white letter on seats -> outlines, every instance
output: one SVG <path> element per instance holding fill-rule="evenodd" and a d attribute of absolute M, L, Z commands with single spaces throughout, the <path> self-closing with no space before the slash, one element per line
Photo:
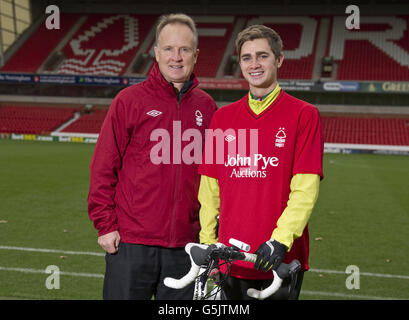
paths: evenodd
<path fill-rule="evenodd" d="M 361 17 L 361 24 L 385 24 L 393 27 L 384 31 L 350 31 L 345 28 L 343 17 L 335 17 L 332 33 L 330 49 L 329 55 L 334 57 L 335 60 L 342 60 L 344 57 L 345 40 L 366 40 L 368 41 L 403 66 L 409 67 L 409 53 L 393 42 L 392 40 L 399 40 L 402 38 L 407 27 L 405 20 L 394 16 L 385 16 L 381 17 Z"/>

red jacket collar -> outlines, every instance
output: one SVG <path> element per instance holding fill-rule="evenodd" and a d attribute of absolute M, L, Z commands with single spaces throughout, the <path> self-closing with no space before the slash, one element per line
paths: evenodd
<path fill-rule="evenodd" d="M 155 61 L 153 66 L 149 74 L 148 80 L 151 82 L 154 87 L 158 87 L 158 86 L 168 91 L 171 95 L 176 95 L 176 93 L 172 83 L 170 83 L 164 78 L 159 69 L 158 63 Z M 193 83 L 187 92 L 191 91 L 193 88 L 197 87 L 199 83 L 195 75 L 193 74 L 191 75 Z"/>

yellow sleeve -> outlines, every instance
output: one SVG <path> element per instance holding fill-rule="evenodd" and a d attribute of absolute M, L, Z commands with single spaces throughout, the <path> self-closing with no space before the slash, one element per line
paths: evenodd
<path fill-rule="evenodd" d="M 296 174 L 291 181 L 290 188 L 291 190 L 287 204 L 287 206 L 278 220 L 277 225 L 272 234 L 272 238 L 281 243 L 287 246 L 289 252 L 295 239 L 301 236 L 307 224 L 318 197 L 319 190 L 320 176 L 316 174 Z"/>
<path fill-rule="evenodd" d="M 217 243 L 218 239 L 216 233 L 217 223 L 217 219 L 219 215 L 220 202 L 219 193 L 219 187 L 217 179 L 202 175 L 198 194 L 198 199 L 201 205 L 199 216 L 201 228 L 199 235 L 200 243 L 207 244 L 213 244 Z"/>

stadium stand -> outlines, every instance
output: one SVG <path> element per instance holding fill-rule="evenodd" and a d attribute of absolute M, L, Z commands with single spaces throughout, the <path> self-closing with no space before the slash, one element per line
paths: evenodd
<path fill-rule="evenodd" d="M 361 144 L 405 146 L 409 146 L 409 117 L 395 117 L 359 115 L 349 115 L 337 116 L 327 114 L 322 116 L 324 140 L 327 143 Z M 100 128 L 106 114 L 106 110 L 102 109 L 98 109 L 92 113 L 83 115 L 77 120 L 60 132 L 73 133 L 99 133 Z"/>
<path fill-rule="evenodd" d="M 38 28 L 23 45 L 0 70 L 3 72 L 15 72 L 36 73 L 40 66 L 47 58 L 51 54 L 53 50 L 64 37 L 79 18 L 80 14 L 64 14 L 61 23 L 61 28 L 59 29 L 48 30 L 44 24 L 40 24 Z"/>
<path fill-rule="evenodd" d="M 87 16 L 86 20 L 76 33 L 62 50 L 66 57 L 56 71 L 56 73 L 63 74 L 113 75 L 119 75 L 123 74 L 134 55 L 155 21 L 157 17 L 149 15 L 125 15 L 93 14 Z"/>
<path fill-rule="evenodd" d="M 364 115 L 358 116 L 322 116 L 324 141 L 328 143 L 359 144 L 390 145 L 394 145 L 409 146 L 409 117 L 403 118 L 397 118 L 379 117 Z"/>
<path fill-rule="evenodd" d="M 196 17 L 199 36 L 200 52 L 200 59 L 199 59 L 194 73 L 201 77 L 216 77 L 218 69 L 219 68 L 225 52 L 236 21 L 234 16 L 227 16 L 225 17 L 211 17 L 206 19 L 206 17 Z"/>
<path fill-rule="evenodd" d="M 276 30 L 283 37 L 285 62 L 279 72 L 279 79 L 316 81 L 320 80 L 345 81 L 409 81 L 409 15 L 362 16 L 359 31 L 345 29 L 345 16 L 327 14 L 283 15 L 232 14 L 216 15 L 198 14 L 192 15 L 196 21 L 199 34 L 199 58 L 194 72 L 200 78 L 223 80 L 242 79 L 233 42 L 239 31 L 250 24 L 264 24 Z M 112 76 L 146 76 L 154 62 L 153 47 L 155 43 L 154 26 L 160 14 L 88 13 L 62 13 L 62 29 L 49 31 L 42 23 L 0 70 L 2 72 Z M 109 106 L 84 110 L 83 105 L 75 108 L 40 107 L 36 105 L 16 106 L 0 105 L 0 132 L 41 134 L 53 132 L 72 134 L 98 134 Z M 322 118 L 325 142 L 332 143 L 390 145 L 409 146 L 409 116 L 376 115 L 324 114 Z"/>
<path fill-rule="evenodd" d="M 58 128 L 63 127 L 59 132 L 69 134 L 98 134 L 107 112 L 108 106 L 96 108 L 85 112 L 83 106 L 75 108 L 56 108 L 32 106 L 2 106 L 0 109 L 0 132 L 9 133 L 16 133 L 39 134 L 49 133 Z M 327 143 L 362 144 L 403 146 L 409 146 L 409 116 L 373 115 L 365 115 L 361 114 L 355 115 L 348 114 L 340 115 L 323 113 L 322 117 L 324 140 Z M 73 118 L 75 112 L 79 113 L 82 109 L 81 115 L 75 119 Z M 68 126 L 63 125 L 69 122 Z"/>
<path fill-rule="evenodd" d="M 226 66 L 235 54 L 233 39 L 243 27 L 253 24 L 264 24 L 276 30 L 283 37 L 285 62 L 280 71 L 280 79 L 317 80 L 322 76 L 318 71 L 325 60 L 332 61 L 333 65 L 326 77 L 333 80 L 404 81 L 409 80 L 409 16 L 361 16 L 361 27 L 359 31 L 345 29 L 345 16 L 261 16 L 241 15 L 219 16 L 198 15 L 194 17 L 197 22 L 200 53 L 195 72 L 198 77 L 215 78 L 241 78 L 237 63 L 234 72 L 229 73 Z M 159 15 L 131 14 L 80 14 L 64 13 L 61 20 L 63 24 L 60 30 L 47 30 L 43 23 L 2 68 L 2 72 L 12 72 L 105 75 L 110 76 L 139 74 L 147 75 L 152 64 L 154 39 L 152 31 Z M 58 62 L 53 70 L 49 68 L 39 68 L 47 62 L 52 65 L 52 58 Z"/>
<path fill-rule="evenodd" d="M 60 126 L 65 122 L 72 118 L 75 112 L 79 111 L 79 108 L 75 107 L 71 108 L 51 107 L 44 107 L 33 105 L 16 106 L 2 105 L 0 108 L 0 133 L 14 133 L 37 134 L 49 134 Z"/>
<path fill-rule="evenodd" d="M 407 81 L 409 77 L 409 16 L 378 16 L 376 17 L 362 17 L 359 31 L 345 29 L 345 17 L 333 17 L 333 23 L 331 39 L 329 41 L 328 56 L 333 56 L 338 68 L 336 79 L 341 80 L 395 81 Z"/>
<path fill-rule="evenodd" d="M 82 133 L 99 134 L 102 124 L 107 112 L 107 109 L 95 109 L 89 113 L 85 113 L 80 117 L 62 130 L 59 132 L 72 133 Z"/>

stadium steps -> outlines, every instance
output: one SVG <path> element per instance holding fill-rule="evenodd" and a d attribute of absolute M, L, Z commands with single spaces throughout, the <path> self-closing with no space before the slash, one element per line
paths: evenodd
<path fill-rule="evenodd" d="M 73 117 L 67 121 L 65 122 L 53 131 L 51 134 L 52 135 L 60 132 L 69 126 L 74 122 L 80 118 L 81 117 L 81 113 L 79 112 L 75 112 Z"/>
<path fill-rule="evenodd" d="M 0 71 L 7 72 L 16 72 L 35 73 L 40 66 L 47 58 L 78 18 L 78 14 L 66 14 L 61 22 L 61 29 L 48 30 L 44 23 L 40 24 L 33 34 L 28 38 L 20 48 L 7 62 Z"/>
<path fill-rule="evenodd" d="M 38 70 L 38 73 L 48 73 L 52 73 L 56 70 L 46 70 L 47 65 L 49 62 L 49 60 L 53 58 L 56 54 L 61 53 L 62 55 L 62 49 L 66 46 L 68 42 L 81 27 L 84 23 L 85 22 L 87 17 L 85 16 L 80 16 L 75 22 L 68 32 L 67 33 L 61 40 L 48 57 L 40 66 Z M 63 20 L 65 17 L 65 15 L 62 15 Z M 58 68 L 59 65 L 55 66 Z"/>
<path fill-rule="evenodd" d="M 103 108 L 97 108 L 92 110 L 88 113 L 84 113 L 79 117 L 73 119 L 62 128 L 60 128 L 58 135 L 75 135 L 82 134 L 90 135 L 94 136 L 99 134 L 101 127 L 107 113 L 107 109 Z M 52 135 L 57 135 L 56 132 Z"/>
<path fill-rule="evenodd" d="M 216 74 L 216 78 L 221 78 L 225 76 L 224 72 L 226 68 L 226 64 L 229 63 L 230 56 L 231 57 L 238 54 L 237 53 L 235 49 L 235 40 L 239 32 L 244 29 L 244 24 L 245 26 L 246 19 L 242 17 L 238 17 L 236 21 L 232 30 L 230 38 L 226 46 L 226 50 L 224 52 L 224 56 L 223 56 L 220 64 Z M 234 70 L 232 70 L 232 73 L 234 73 Z"/>
<path fill-rule="evenodd" d="M 317 38 L 316 49 L 314 60 L 314 64 L 312 74 L 312 80 L 318 81 L 321 77 L 322 67 L 322 62 L 326 52 L 330 29 L 330 19 L 327 17 L 321 17 L 320 24 Z"/>
<path fill-rule="evenodd" d="M 150 70 L 150 66 L 152 63 L 154 55 L 153 52 L 149 52 L 149 48 L 153 46 L 155 42 L 156 32 L 155 28 L 151 28 L 146 36 L 143 40 L 138 50 L 129 64 L 127 68 L 124 73 L 124 75 L 137 75 L 146 76 Z M 152 58 L 151 61 L 143 61 L 143 66 L 140 67 L 141 71 L 137 74 L 134 69 L 135 65 L 140 58 L 144 54 L 146 54 Z M 157 18 L 154 23 L 157 24 Z"/>

